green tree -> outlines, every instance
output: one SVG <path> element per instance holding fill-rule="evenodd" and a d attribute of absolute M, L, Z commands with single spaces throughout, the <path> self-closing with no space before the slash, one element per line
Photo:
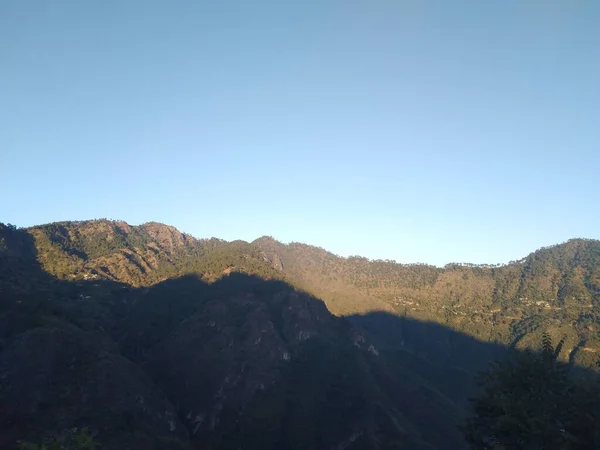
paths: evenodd
<path fill-rule="evenodd" d="M 508 359 L 494 363 L 487 371 L 480 375 L 481 394 L 471 401 L 473 414 L 464 428 L 465 438 L 472 449 L 555 450 L 581 447 L 573 445 L 578 439 L 571 434 L 573 420 L 577 415 L 574 399 L 574 384 L 569 375 L 569 366 L 558 359 L 564 340 L 554 348 L 548 335 L 544 335 L 542 343 L 542 352 L 536 353 L 530 351 L 515 353 Z"/>
<path fill-rule="evenodd" d="M 79 428 L 73 428 L 64 431 L 59 437 L 54 437 L 47 439 L 41 444 L 36 444 L 28 442 L 19 442 L 19 450 L 94 450 L 99 448 L 99 444 L 95 441 L 87 428 L 77 429 Z"/>

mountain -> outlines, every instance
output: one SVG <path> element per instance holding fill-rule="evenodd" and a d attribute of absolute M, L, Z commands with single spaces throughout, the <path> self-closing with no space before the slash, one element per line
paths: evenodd
<path fill-rule="evenodd" d="M 54 223 L 23 229 L 0 224 L 0 448 L 12 448 L 18 439 L 37 441 L 71 427 L 89 426 L 106 449 L 149 448 L 268 449 L 273 448 L 308 449 L 465 448 L 457 427 L 465 411 L 467 397 L 474 392 L 473 375 L 510 346 L 521 348 L 536 342 L 544 330 L 560 338 L 565 334 L 568 359 L 583 366 L 592 366 L 600 349 L 597 329 L 600 288 L 600 242 L 580 239 L 536 251 L 520 261 L 501 266 L 452 264 L 442 268 L 337 256 L 317 247 L 295 243 L 285 245 L 267 236 L 252 242 L 197 239 L 157 222 L 134 226 L 115 220 Z"/>
<path fill-rule="evenodd" d="M 392 261 L 370 260 L 359 257 L 342 258 L 319 248 L 297 243 L 285 245 L 270 238 L 260 238 L 254 242 L 272 262 L 273 267 L 283 272 L 287 278 L 323 299 L 332 311 L 341 315 L 349 315 L 371 310 L 387 311 L 397 315 L 436 322 L 486 341 L 525 346 L 539 341 L 541 331 L 551 328 L 560 340 L 561 333 L 566 335 L 570 358 L 582 364 L 591 364 L 590 354 L 600 350 L 596 323 L 600 312 L 600 240 L 573 239 L 563 244 L 541 249 L 518 261 L 503 265 L 449 264 L 442 268 L 420 264 L 398 264 Z"/>
<path fill-rule="evenodd" d="M 210 282 L 232 271 L 259 275 L 266 279 L 280 279 L 323 300 L 332 313 L 343 316 L 379 311 L 439 323 L 482 340 L 523 347 L 539 341 L 542 331 L 550 328 L 558 338 L 567 335 L 566 347 L 572 360 L 588 366 L 593 364 L 600 342 L 594 325 L 599 312 L 600 280 L 600 240 L 573 239 L 563 244 L 541 249 L 517 261 L 504 265 L 449 264 L 443 268 L 420 264 L 398 264 L 392 261 L 370 260 L 360 257 L 341 258 L 321 248 L 299 243 L 283 244 L 267 236 L 250 243 L 240 241 L 228 242 L 217 239 L 198 240 L 167 225 L 150 223 L 135 227 L 122 222 L 90 221 L 57 223 L 30 228 L 26 231 L 33 236 L 41 264 L 46 272 L 63 279 L 108 279 L 136 286 L 148 286 L 173 277 L 192 273 L 201 274 L 203 280 Z"/>

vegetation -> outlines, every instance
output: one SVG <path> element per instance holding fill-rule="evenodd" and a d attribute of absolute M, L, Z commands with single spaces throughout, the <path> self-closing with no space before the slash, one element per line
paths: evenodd
<path fill-rule="evenodd" d="M 509 358 L 495 363 L 480 376 L 481 393 L 472 400 L 472 415 L 464 429 L 466 439 L 472 449 L 528 449 L 562 450 L 569 449 L 598 448 L 600 444 L 600 434 L 597 429 L 600 418 L 600 386 L 587 384 L 576 378 L 569 365 L 559 361 L 558 357 L 564 344 L 564 338 L 554 348 L 549 335 L 544 334 L 541 351 L 537 353 L 530 351 L 512 354 Z"/>
<path fill-rule="evenodd" d="M 360 257 L 342 258 L 318 248 L 302 244 L 283 245 L 269 238 L 262 238 L 254 242 L 272 261 L 279 260 L 287 279 L 325 300 L 329 308 L 336 314 L 345 315 L 381 310 L 398 315 L 439 323 L 482 340 L 525 348 L 539 338 L 540 326 L 565 333 L 570 347 L 576 353 L 564 355 L 591 366 L 587 353 L 600 348 L 590 347 L 599 337 L 595 324 L 600 314 L 600 241 L 575 239 L 556 246 L 544 248 L 520 260 L 504 265 L 449 264 L 444 269 L 420 264 L 400 264 L 390 261 L 372 261 Z M 570 327 L 572 323 L 588 323 L 588 327 Z"/>
<path fill-rule="evenodd" d="M 24 229 L 0 225 L 0 447 L 14 450 L 17 438 L 33 442 L 62 428 L 84 423 L 98 431 L 103 450 L 134 448 L 163 448 L 186 450 L 193 448 L 315 448 L 378 449 L 404 445 L 414 449 L 465 448 L 455 424 L 467 412 L 467 397 L 476 393 L 472 375 L 512 347 L 512 357 L 502 360 L 480 378 L 482 390 L 473 405 L 474 412 L 465 430 L 473 448 L 542 448 L 556 442 L 566 448 L 596 448 L 595 425 L 600 404 L 592 370 L 600 352 L 600 242 L 579 239 L 541 250 L 507 265 L 449 264 L 445 268 L 355 257 L 343 258 L 316 247 L 296 243 L 284 245 L 268 237 L 252 242 L 196 239 L 164 224 L 150 223 L 134 227 L 123 222 L 101 220 L 50 224 Z M 545 337 L 542 352 L 521 352 L 543 338 L 543 331 L 565 338 L 556 350 Z M 28 448 L 68 445 L 64 436 Z"/>
<path fill-rule="evenodd" d="M 59 437 L 54 437 L 46 439 L 43 444 L 35 444 L 28 442 L 19 442 L 19 450 L 96 450 L 100 445 L 95 441 L 87 428 L 77 429 L 79 428 L 73 428 L 64 431 Z"/>
<path fill-rule="evenodd" d="M 123 222 L 98 220 L 86 222 L 61 222 L 34 227 L 28 230 L 34 239 L 39 260 L 45 271 L 61 279 L 90 279 L 103 278 L 126 283 L 136 286 L 148 286 L 167 279 L 192 273 L 200 273 L 208 280 L 212 281 L 232 270 L 259 274 L 268 277 L 279 276 L 274 269 L 265 264 L 259 250 L 243 241 L 227 242 L 216 239 L 198 240 L 165 225 L 153 223 L 132 227 Z"/>

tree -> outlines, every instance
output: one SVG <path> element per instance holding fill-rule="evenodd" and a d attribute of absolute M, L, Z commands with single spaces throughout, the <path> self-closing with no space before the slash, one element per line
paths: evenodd
<path fill-rule="evenodd" d="M 465 437 L 471 448 L 475 449 L 554 450 L 583 447 L 574 444 L 581 440 L 571 434 L 575 420 L 578 415 L 574 400 L 574 390 L 575 386 L 570 377 L 568 365 L 557 360 L 565 340 L 563 340 L 554 348 L 548 335 L 544 335 L 542 342 L 542 352 L 536 353 L 529 351 L 513 354 L 508 359 L 492 364 L 490 368 L 478 377 L 482 393 L 471 401 L 473 414 L 463 429 Z"/>
<path fill-rule="evenodd" d="M 77 429 L 79 428 L 73 428 L 64 431 L 59 437 L 54 437 L 47 439 L 41 444 L 36 444 L 28 442 L 19 442 L 19 450 L 94 450 L 99 448 L 99 444 L 95 441 L 87 428 Z"/>

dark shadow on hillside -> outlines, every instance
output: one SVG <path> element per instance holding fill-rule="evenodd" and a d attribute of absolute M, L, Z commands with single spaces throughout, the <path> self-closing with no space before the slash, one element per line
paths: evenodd
<path fill-rule="evenodd" d="M 88 426 L 99 431 L 105 450 L 120 448 L 223 449 L 335 448 L 360 449 L 406 448 L 423 449 L 459 449 L 465 446 L 456 427 L 465 413 L 467 398 L 475 392 L 474 374 L 509 351 L 505 346 L 482 342 L 438 324 L 419 321 L 382 312 L 339 318 L 330 314 L 321 300 L 298 291 L 287 283 L 234 272 L 210 284 L 192 274 L 140 288 L 102 279 L 64 281 L 53 277 L 40 268 L 32 236 L 23 231 L 0 229 L 5 245 L 0 258 L 0 447 L 10 449 L 18 438 L 34 439 L 74 426 Z"/>
<path fill-rule="evenodd" d="M 493 343 L 483 342 L 467 335 L 433 322 L 424 322 L 409 318 L 397 316 L 384 312 L 374 312 L 363 315 L 355 315 L 346 317 L 353 325 L 362 330 L 375 342 L 381 353 L 400 364 L 408 367 L 462 407 L 466 406 L 467 398 L 475 393 L 474 375 L 487 367 L 490 362 L 506 356 L 508 349 L 504 346 Z"/>
<path fill-rule="evenodd" d="M 23 230 L 0 223 L 0 292 L 4 292 L 10 289 L 19 292 L 25 292 L 34 286 L 43 285 L 51 281 L 53 277 L 45 272 L 40 265 L 37 259 L 37 251 L 32 236 Z"/>

